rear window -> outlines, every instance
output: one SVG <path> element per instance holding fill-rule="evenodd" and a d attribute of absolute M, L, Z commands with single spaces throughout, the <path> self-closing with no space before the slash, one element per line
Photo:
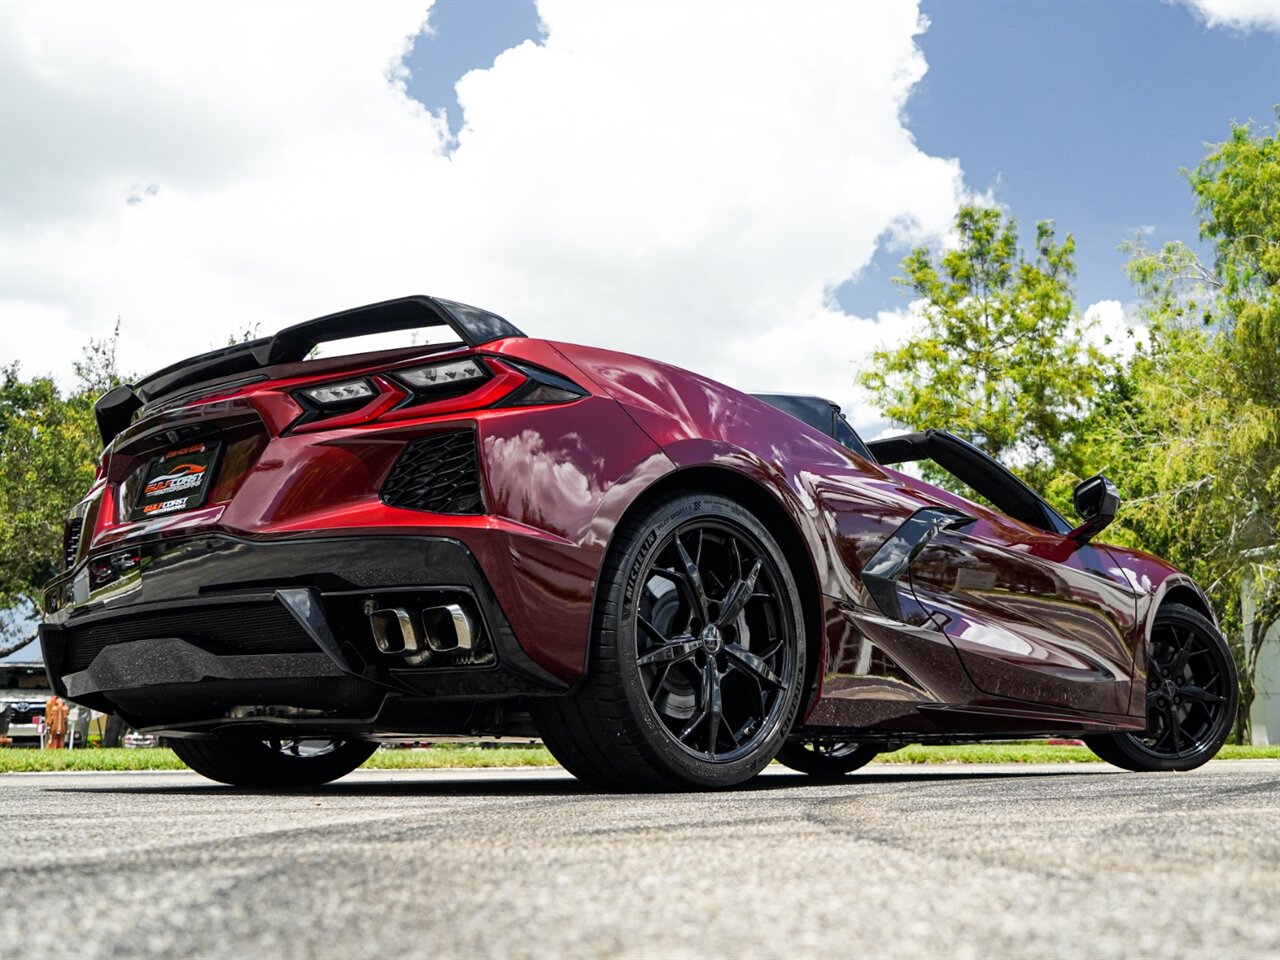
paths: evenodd
<path fill-rule="evenodd" d="M 839 408 L 824 398 L 810 396 L 753 394 L 756 398 L 784 412 L 832 438 L 852 452 L 872 463 L 876 462 L 867 446 L 839 412 Z"/>

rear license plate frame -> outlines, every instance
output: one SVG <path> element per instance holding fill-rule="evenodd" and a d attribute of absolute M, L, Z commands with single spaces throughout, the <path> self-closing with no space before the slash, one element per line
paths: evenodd
<path fill-rule="evenodd" d="M 165 451 L 149 460 L 142 474 L 143 482 L 131 509 L 130 519 L 134 521 L 152 519 L 188 512 L 204 505 L 210 491 L 222 448 L 221 440 L 191 442 Z M 199 468 L 196 470 L 182 470 L 189 467 Z"/>

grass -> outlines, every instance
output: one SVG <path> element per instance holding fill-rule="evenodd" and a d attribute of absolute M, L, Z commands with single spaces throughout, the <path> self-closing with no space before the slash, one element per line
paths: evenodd
<path fill-rule="evenodd" d="M 168 748 L 47 750 L 23 748 L 0 749 L 0 773 L 83 771 L 180 770 L 186 767 Z"/>
<path fill-rule="evenodd" d="M 138 749 L 97 749 L 46 751 L 26 749 L 0 749 L 0 774 L 25 772 L 183 770 L 184 764 L 167 748 Z M 370 769 L 413 769 L 556 766 L 555 761 L 542 746 L 506 746 L 484 747 L 450 744 L 424 749 L 390 749 L 377 751 L 363 766 Z M 1043 763 L 1100 762 L 1087 748 L 1031 742 L 1014 742 L 937 746 L 911 746 L 879 757 L 876 762 L 897 764 L 944 763 Z M 1225 745 L 1217 759 L 1280 759 L 1280 745 L 1254 747 Z"/>
<path fill-rule="evenodd" d="M 891 753 L 880 755 L 875 762 L 887 763 L 1047 763 L 1102 762 L 1087 747 L 1029 742 L 1009 742 L 930 746 L 913 745 Z M 1223 746 L 1215 759 L 1280 759 L 1280 745 L 1258 746 L 1243 746 L 1227 744 Z"/>
<path fill-rule="evenodd" d="M 542 745 L 522 747 L 512 746 L 481 747 L 458 745 L 443 745 L 425 749 L 379 750 L 363 765 L 367 769 L 411 769 L 556 766 L 556 762 Z"/>

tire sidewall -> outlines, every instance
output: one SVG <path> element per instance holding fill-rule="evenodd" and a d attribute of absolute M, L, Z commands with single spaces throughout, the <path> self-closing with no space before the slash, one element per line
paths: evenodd
<path fill-rule="evenodd" d="M 753 515 L 732 501 L 714 494 L 690 494 L 677 497 L 656 508 L 644 525 L 644 534 L 624 548 L 621 580 L 614 587 L 618 618 L 602 630 L 602 641 L 615 646 L 620 682 L 629 712 L 641 730 L 641 748 L 659 767 L 669 769 L 683 783 L 716 787 L 742 782 L 756 775 L 773 759 L 793 724 L 800 705 L 805 669 L 806 640 L 800 595 L 791 569 L 771 534 Z M 773 728 L 752 753 L 732 761 L 714 763 L 692 756 L 677 744 L 653 712 L 637 666 L 637 620 L 642 576 L 653 554 L 676 528 L 695 519 L 714 519 L 736 526 L 760 544 L 776 568 L 792 622 L 795 661 L 790 686 L 784 693 L 784 706 L 773 719 Z"/>

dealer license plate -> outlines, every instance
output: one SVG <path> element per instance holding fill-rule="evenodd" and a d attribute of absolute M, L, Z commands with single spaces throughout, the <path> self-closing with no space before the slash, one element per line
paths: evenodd
<path fill-rule="evenodd" d="M 142 488 L 134 505 L 131 520 L 139 520 L 168 515 L 193 509 L 202 505 L 210 488 L 221 442 L 213 441 L 186 444 L 166 451 L 153 459 L 146 469 Z"/>

